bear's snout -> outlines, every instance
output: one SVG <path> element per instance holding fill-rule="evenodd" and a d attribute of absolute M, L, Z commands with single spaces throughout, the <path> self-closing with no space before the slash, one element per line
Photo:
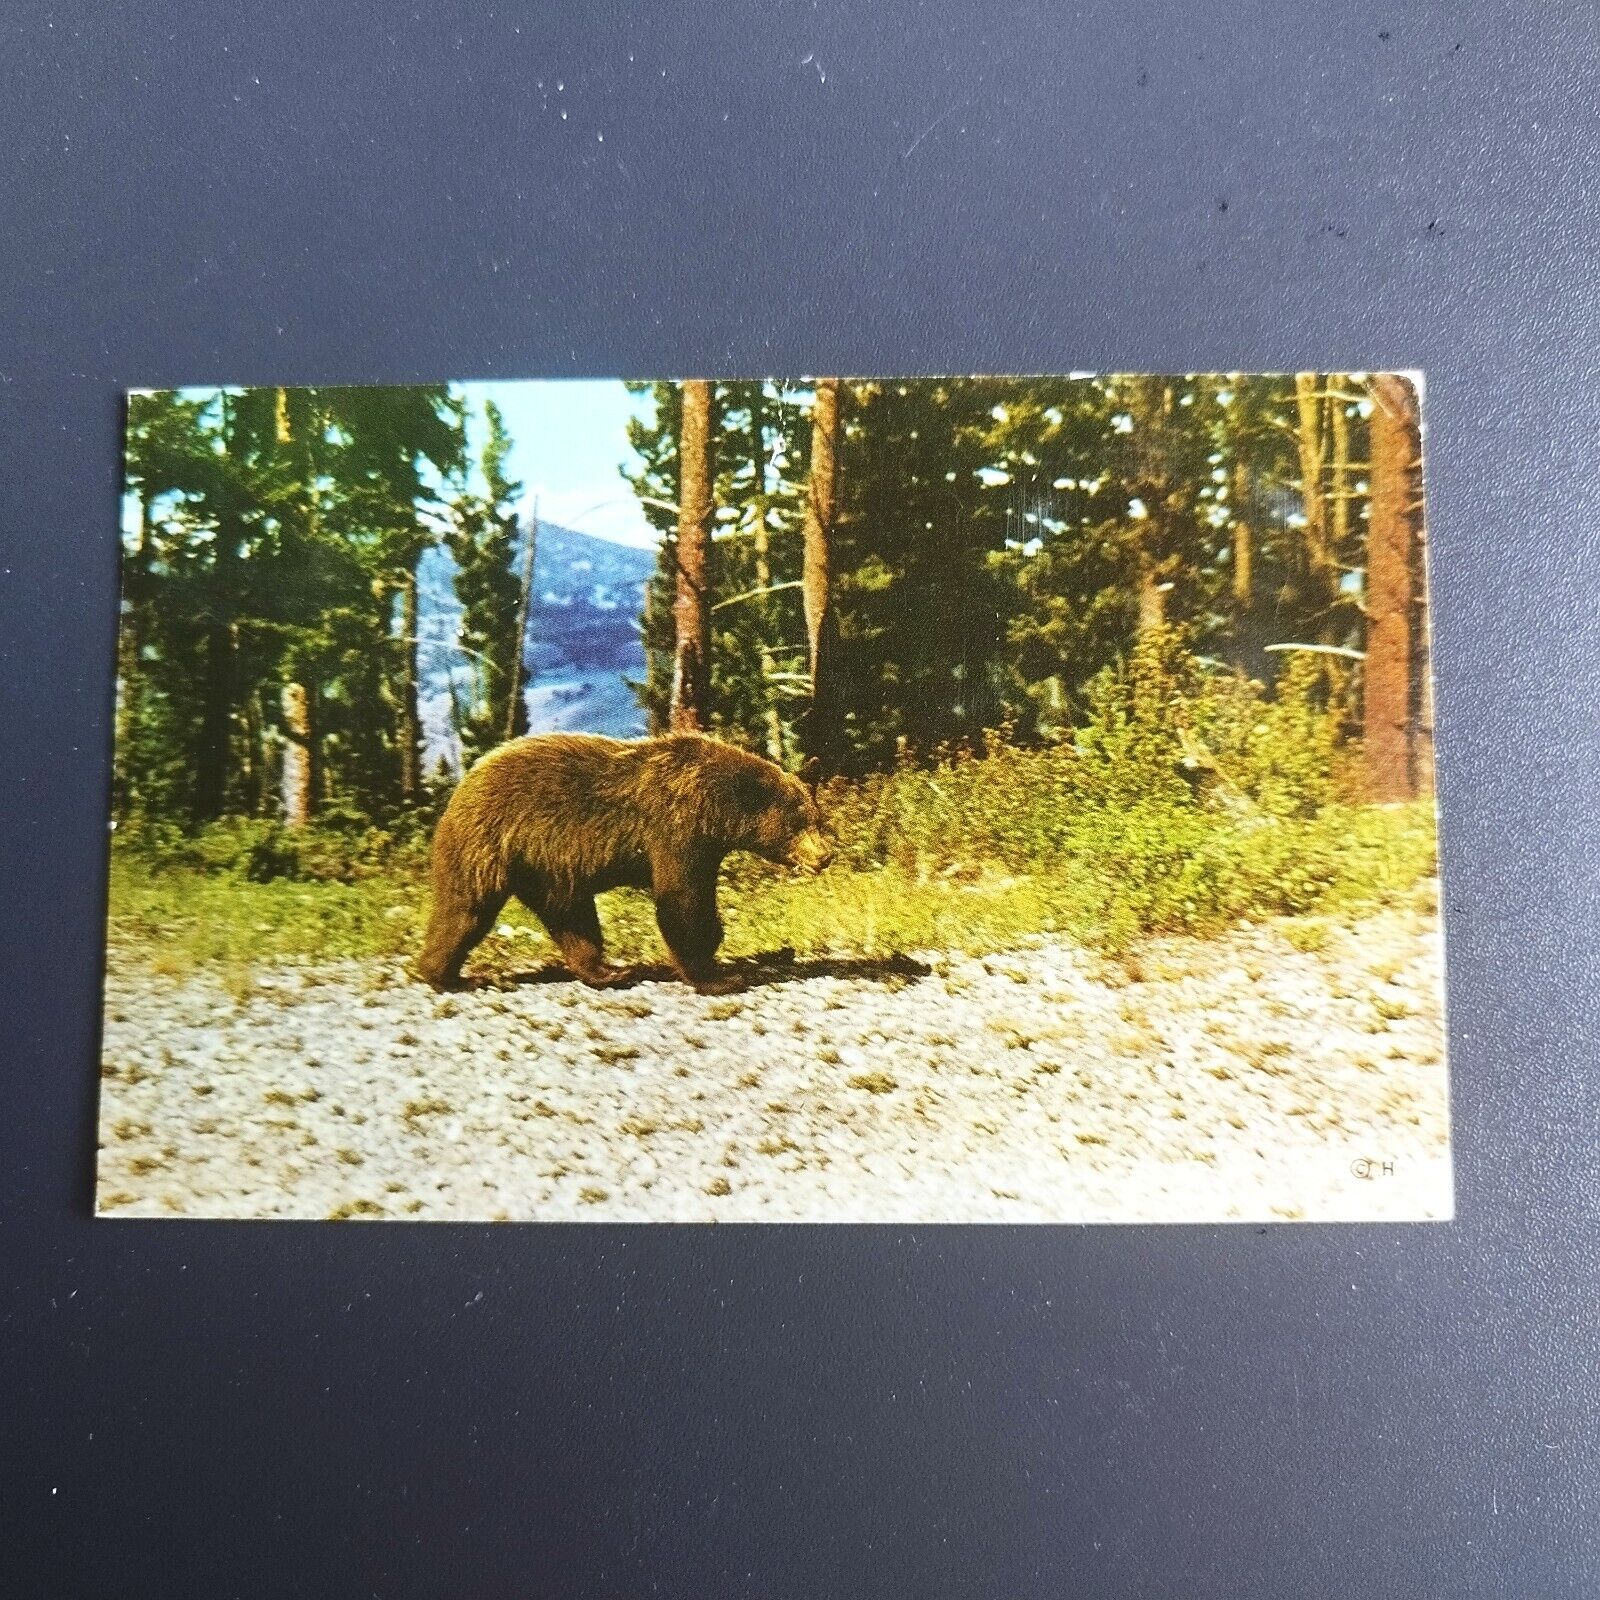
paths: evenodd
<path fill-rule="evenodd" d="M 819 873 L 832 862 L 834 854 L 832 845 L 819 830 L 811 827 L 796 837 L 789 853 L 790 864 L 808 873 Z"/>

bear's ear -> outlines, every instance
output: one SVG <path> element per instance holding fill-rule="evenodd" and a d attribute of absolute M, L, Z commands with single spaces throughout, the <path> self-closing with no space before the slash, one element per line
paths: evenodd
<path fill-rule="evenodd" d="M 798 778 L 814 795 L 821 777 L 821 762 L 819 757 L 811 755 L 801 766 L 798 772 Z"/>

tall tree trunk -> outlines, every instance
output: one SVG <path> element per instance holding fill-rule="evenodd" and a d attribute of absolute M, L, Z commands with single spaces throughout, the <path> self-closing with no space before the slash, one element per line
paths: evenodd
<path fill-rule="evenodd" d="M 1232 550 L 1231 590 L 1234 612 L 1235 664 L 1246 675 L 1256 677 L 1260 668 L 1255 607 L 1255 544 L 1253 483 L 1248 463 L 1241 459 L 1234 463 L 1230 488 L 1232 519 L 1230 538 Z"/>
<path fill-rule="evenodd" d="M 836 681 L 837 625 L 833 592 L 833 544 L 837 521 L 841 424 L 839 379 L 818 379 L 812 409 L 811 461 L 804 527 L 802 594 L 807 631 L 811 680 L 811 704 L 804 720 L 803 746 L 807 755 L 817 757 L 826 772 L 837 768 L 839 753 L 839 687 Z"/>
<path fill-rule="evenodd" d="M 418 672 L 418 589 L 415 565 L 407 571 L 401 585 L 401 618 L 402 676 L 400 778 L 402 799 L 407 806 L 418 806 L 422 797 L 422 732 L 419 703 Z"/>
<path fill-rule="evenodd" d="M 526 660 L 528 627 L 532 611 L 538 532 L 538 503 L 536 498 L 527 524 L 516 631 L 516 647 L 512 662 L 509 695 L 505 712 L 504 730 L 506 739 L 521 737 L 529 731 L 530 725 L 526 697 Z"/>
<path fill-rule="evenodd" d="M 1417 396 L 1410 380 L 1398 374 L 1376 374 L 1372 379 L 1370 526 L 1366 570 L 1367 639 L 1364 672 L 1364 753 L 1369 792 L 1378 801 L 1410 799 L 1416 792 L 1414 685 L 1414 577 L 1421 509 L 1420 420 Z"/>
<path fill-rule="evenodd" d="M 679 441 L 679 509 L 676 546 L 676 578 L 674 612 L 675 644 L 669 725 L 674 732 L 703 731 L 709 724 L 711 638 L 709 552 L 714 476 L 712 456 L 714 389 L 708 380 L 686 380 L 682 386 L 682 412 Z"/>
<path fill-rule="evenodd" d="M 1137 632 L 1141 638 L 1164 627 L 1166 622 L 1166 590 L 1147 545 L 1142 540 L 1137 548 L 1138 570 L 1138 603 Z"/>
<path fill-rule="evenodd" d="M 1295 384 L 1298 423 L 1297 438 L 1302 495 L 1303 535 L 1307 580 L 1306 605 L 1314 615 L 1314 630 L 1320 637 L 1326 630 L 1326 609 L 1333 599 L 1332 563 L 1329 551 L 1323 477 L 1326 454 L 1318 373 L 1296 373 Z"/>
<path fill-rule="evenodd" d="M 285 738 L 282 766 L 282 801 L 284 822 L 291 828 L 304 827 L 311 818 L 314 801 L 313 751 L 314 735 L 310 694 L 303 682 L 291 681 L 282 686 L 281 713 Z"/>
<path fill-rule="evenodd" d="M 1336 566 L 1348 556 L 1351 523 L 1350 456 L 1350 426 L 1344 394 L 1349 380 L 1345 374 L 1329 374 L 1330 387 L 1338 390 L 1330 398 L 1330 427 L 1332 458 L 1329 491 L 1330 558 Z"/>
<path fill-rule="evenodd" d="M 286 740 L 282 776 L 284 820 L 289 827 L 305 826 L 314 811 L 321 780 L 321 759 L 313 710 L 314 698 L 310 687 L 301 681 L 283 685 L 280 706 Z M 308 548 L 317 538 L 319 519 L 316 448 L 317 428 L 311 422 L 302 428 L 295 457 L 298 484 L 301 531 Z M 274 410 L 275 438 L 281 446 L 294 443 L 287 388 L 278 387 L 275 394 Z"/>
<path fill-rule="evenodd" d="M 1132 461 L 1129 488 L 1143 506 L 1143 515 L 1130 521 L 1137 586 L 1136 632 L 1141 637 L 1166 625 L 1167 568 L 1174 540 L 1173 475 L 1168 452 L 1171 447 L 1170 429 L 1176 406 L 1176 397 L 1171 383 L 1156 376 L 1140 375 L 1128 379 L 1128 410 L 1133 422 L 1131 437 Z"/>
<path fill-rule="evenodd" d="M 755 517 L 754 539 L 756 582 L 762 596 L 757 602 L 760 633 L 760 658 L 767 753 L 770 759 L 781 764 L 783 757 L 783 730 L 772 679 L 773 669 L 772 637 L 774 625 L 774 611 L 768 591 L 772 582 L 768 524 L 767 461 L 763 396 L 758 385 L 751 403 L 750 422 L 751 433 L 750 442 L 754 482 L 753 508 Z"/>

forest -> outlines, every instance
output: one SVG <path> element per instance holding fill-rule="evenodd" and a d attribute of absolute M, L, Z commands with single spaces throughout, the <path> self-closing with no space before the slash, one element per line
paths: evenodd
<path fill-rule="evenodd" d="M 661 382 L 629 386 L 640 403 L 617 458 L 660 547 L 640 619 L 646 668 L 635 688 L 653 730 L 705 729 L 791 767 L 819 758 L 845 864 L 922 883 L 990 876 L 1096 879 L 1101 889 L 1022 916 L 1094 932 L 1209 927 L 1254 910 L 1305 910 L 1359 878 L 1370 888 L 1431 872 L 1432 749 L 1419 391 L 1404 374 L 1323 373 Z M 465 673 L 451 677 L 452 742 L 464 761 L 527 729 L 535 529 L 507 463 L 513 443 L 500 410 L 445 386 L 139 392 L 129 399 L 113 806 L 119 838 L 112 902 L 156 930 L 178 913 L 152 886 L 163 871 L 333 884 L 412 877 L 456 763 L 427 754 L 419 706 L 418 566 L 433 552 L 450 552 Z"/>

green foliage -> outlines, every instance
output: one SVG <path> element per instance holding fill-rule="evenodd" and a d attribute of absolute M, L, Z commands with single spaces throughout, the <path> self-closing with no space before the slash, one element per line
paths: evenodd
<path fill-rule="evenodd" d="M 389 828 L 376 826 L 352 807 L 330 807 L 309 826 L 289 829 L 276 819 L 238 817 L 225 819 L 200 830 L 187 831 L 159 821 L 141 820 L 118 830 L 116 855 L 154 874 L 192 873 L 257 883 L 281 881 L 348 884 L 380 878 L 414 878 L 425 869 L 432 820 L 427 812 L 402 813 Z"/>
<path fill-rule="evenodd" d="M 889 867 L 909 881 L 1024 874 L 1060 883 L 1065 893 L 1063 915 L 1085 937 L 1111 944 L 1156 931 L 1208 932 L 1240 916 L 1307 911 L 1344 879 L 1340 832 L 1346 813 L 1331 807 L 1337 712 L 1321 702 L 1324 669 L 1302 666 L 1286 673 L 1275 699 L 1235 673 L 1207 673 L 1184 649 L 1179 634 L 1169 631 L 1143 639 L 1126 664 L 1104 670 L 1089 687 L 1087 720 L 1072 738 L 1030 750 L 991 735 L 982 751 L 958 747 L 926 766 L 904 759 L 893 772 L 831 787 L 827 806 L 843 854 L 858 871 Z"/>
<path fill-rule="evenodd" d="M 1090 685 L 1129 652 L 1154 615 L 1181 626 L 1195 651 L 1270 683 L 1285 661 L 1263 646 L 1300 640 L 1352 643 L 1364 554 L 1363 407 L 1354 384 L 1330 374 L 1318 390 L 1324 436 L 1336 411 L 1345 423 L 1351 452 L 1336 483 L 1330 458 L 1310 491 L 1300 481 L 1294 379 L 1281 375 L 1082 375 L 858 382 L 846 386 L 840 516 L 833 543 L 840 638 L 838 676 L 853 774 L 885 769 L 903 746 L 925 754 L 1004 722 L 1024 739 L 1053 737 L 1090 714 Z M 739 743 L 792 755 L 792 728 L 805 706 L 805 632 L 795 591 L 740 598 L 797 578 L 809 449 L 806 388 L 733 382 L 718 386 L 717 533 L 712 552 L 715 729 Z M 671 670 L 678 387 L 654 384 L 655 421 L 635 424 L 631 437 L 643 463 L 629 478 L 664 542 L 644 628 L 649 670 L 641 692 L 655 727 L 664 726 Z M 1328 555 L 1345 580 L 1334 598 L 1308 576 L 1304 512 L 1313 501 L 1347 530 Z M 755 525 L 768 529 L 767 583 L 754 570 Z M 751 470 L 755 436 L 767 455 L 767 471 Z"/>
<path fill-rule="evenodd" d="M 415 646 L 403 605 L 420 555 L 434 540 L 435 486 L 460 468 L 463 435 L 443 387 L 252 389 L 135 394 L 129 405 L 127 496 L 115 797 L 119 816 L 150 815 L 199 823 L 230 814 L 260 815 L 277 809 L 283 684 L 303 683 L 312 704 L 318 800 L 345 798 L 379 819 L 397 808 L 408 740 L 414 741 Z"/>

